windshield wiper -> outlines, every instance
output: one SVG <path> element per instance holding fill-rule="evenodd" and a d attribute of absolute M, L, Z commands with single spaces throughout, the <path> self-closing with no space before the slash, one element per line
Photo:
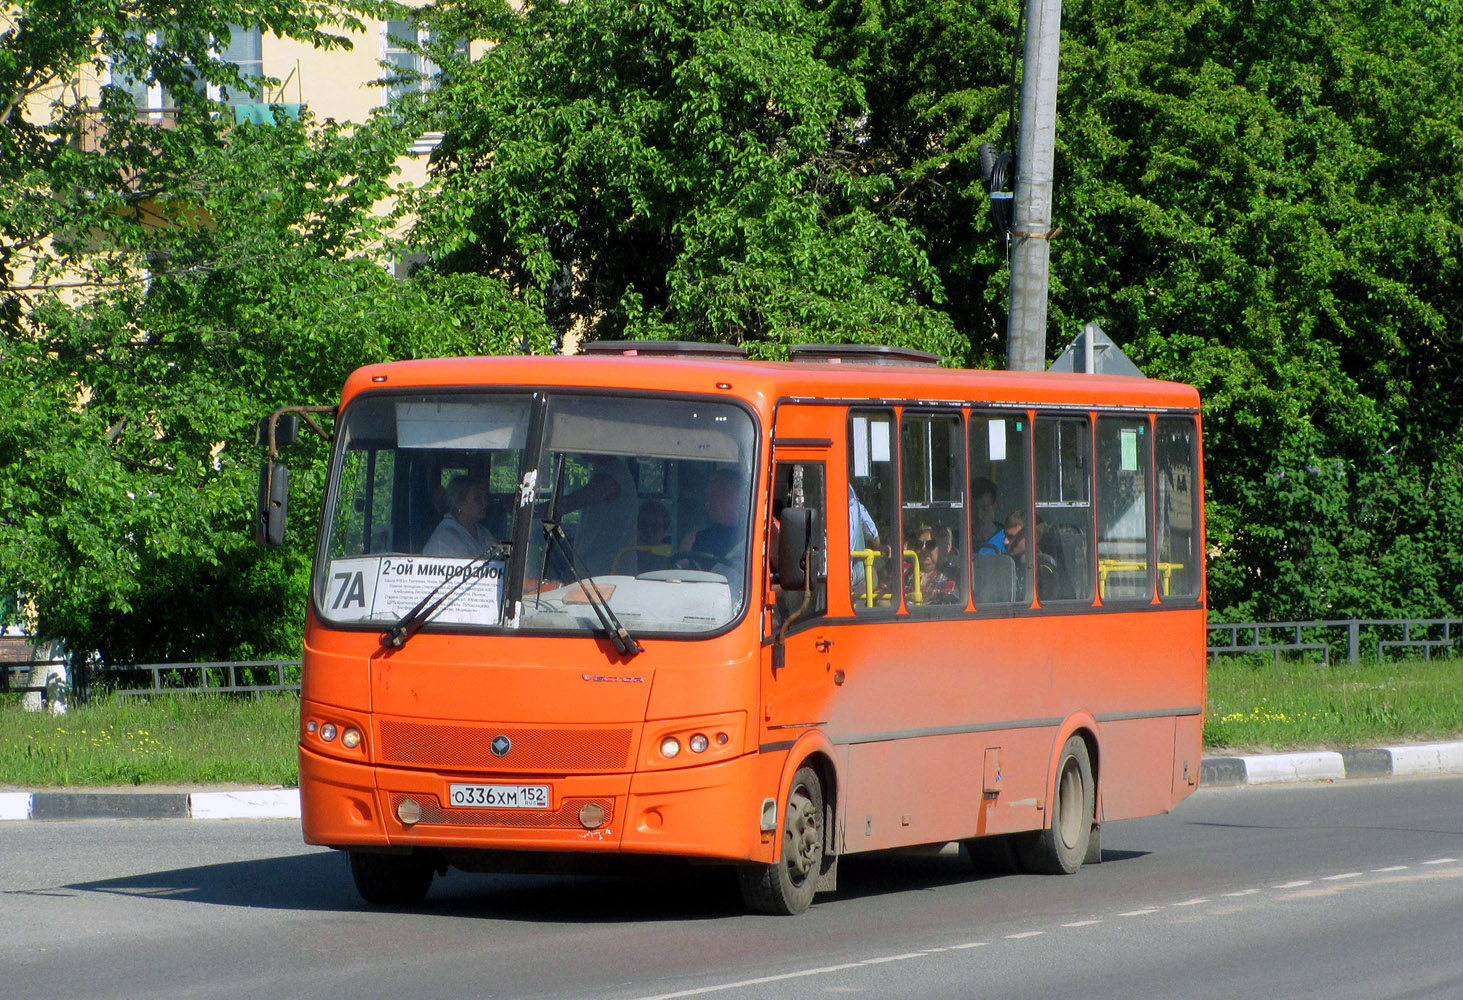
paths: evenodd
<path fill-rule="evenodd" d="M 380 636 L 380 642 L 383 647 L 398 649 L 404 646 L 434 614 L 481 581 L 487 574 L 474 571 L 486 566 L 494 559 L 502 559 L 507 546 L 499 545 L 487 554 L 464 567 L 462 573 L 447 576 L 421 599 L 416 605 Z"/>
<path fill-rule="evenodd" d="M 547 563 L 548 551 L 556 543 L 569 571 L 576 579 L 586 599 L 622 657 L 630 658 L 642 651 L 642 647 L 620 622 L 592 577 L 582 571 L 582 564 L 572 543 L 564 532 L 558 518 L 558 509 L 564 475 L 565 460 L 560 455 L 548 515 L 542 520 L 545 539 L 545 564 Z"/>

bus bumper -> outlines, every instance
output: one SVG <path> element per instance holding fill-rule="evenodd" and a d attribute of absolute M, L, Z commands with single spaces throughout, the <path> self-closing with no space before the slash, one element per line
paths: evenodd
<path fill-rule="evenodd" d="M 732 860 L 772 860 L 773 836 L 758 829 L 763 797 L 776 794 L 779 761 L 753 754 L 706 766 L 630 774 L 557 777 L 550 780 L 556 809 L 552 813 L 450 808 L 445 805 L 445 791 L 449 782 L 503 782 L 504 777 L 447 775 L 422 771 L 390 770 L 328 758 L 301 748 L 300 773 L 302 827 L 306 843 L 335 847 L 434 847 L 516 851 L 628 852 Z M 580 804 L 591 801 L 606 807 L 607 822 L 589 830 L 579 820 Z M 399 814 L 402 802 L 409 798 L 423 814 L 419 822 L 404 824 Z M 534 779 L 515 774 L 512 783 L 534 783 Z"/>

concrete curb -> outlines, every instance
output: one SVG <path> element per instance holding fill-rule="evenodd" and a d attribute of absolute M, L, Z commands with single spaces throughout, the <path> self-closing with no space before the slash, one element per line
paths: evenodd
<path fill-rule="evenodd" d="M 0 820 L 155 819 L 300 819 L 299 792 L 295 789 L 256 789 L 239 791 L 156 793 L 144 792 L 0 792 Z"/>
<path fill-rule="evenodd" d="M 1307 752 L 1256 756 L 1204 758 L 1201 765 L 1201 787 L 1216 787 L 1294 782 L 1313 782 L 1365 778 L 1463 773 L 1463 742 L 1454 742 L 1389 748 Z"/>
<path fill-rule="evenodd" d="M 298 819 L 301 811 L 297 789 L 255 789 L 251 790 L 164 793 L 136 792 L 0 792 L 0 822 L 15 820 L 63 820 L 113 818 L 152 819 L 183 818 L 219 820 L 234 819 Z M 1305 752 L 1286 754 L 1204 758 L 1201 765 L 1201 787 L 1228 787 L 1250 785 L 1463 773 L 1463 741 L 1387 748 Z"/>

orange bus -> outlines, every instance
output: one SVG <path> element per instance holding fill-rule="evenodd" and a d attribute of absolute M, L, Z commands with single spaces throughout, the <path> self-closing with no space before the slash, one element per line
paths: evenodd
<path fill-rule="evenodd" d="M 1098 858 L 1101 821 L 1166 812 L 1198 785 L 1205 687 L 1203 533 L 1199 401 L 1192 387 L 1135 377 L 950 370 L 923 353 L 880 347 L 807 347 L 780 363 L 748 360 L 737 347 L 649 342 L 595 344 L 586 356 L 457 358 L 371 365 L 350 376 L 338 407 L 305 634 L 299 761 L 304 839 L 346 852 L 357 888 L 372 903 L 419 902 L 438 872 L 518 870 L 573 860 L 660 856 L 735 866 L 749 908 L 792 915 L 835 886 L 839 857 L 856 852 L 956 842 L 1038 872 L 1069 873 Z M 261 430 L 273 453 L 261 481 L 260 541 L 282 540 L 285 470 L 273 461 L 281 410 Z"/>

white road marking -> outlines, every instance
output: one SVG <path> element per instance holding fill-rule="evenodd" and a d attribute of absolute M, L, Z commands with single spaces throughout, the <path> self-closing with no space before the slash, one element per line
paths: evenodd
<path fill-rule="evenodd" d="M 987 940 L 927 948 L 921 951 L 876 957 L 857 961 L 700 987 L 640 998 L 640 1000 L 675 1000 L 794 980 L 924 957 L 948 951 L 966 950 L 989 946 Z M 1316 880 L 1303 879 L 1270 886 L 1271 890 L 1291 890 L 1313 885 Z M 1153 906 L 1118 913 L 1119 917 L 1141 917 L 1159 912 L 1164 906 Z M 1102 924 L 1104 918 L 1091 918 L 1060 924 L 1062 928 L 1074 929 Z M 1020 940 L 1046 935 L 1046 930 L 1029 930 L 1005 935 L 1004 940 Z M 1320 881 L 1341 881 L 1362 877 L 1363 872 L 1356 871 L 1318 877 Z M 1211 903 L 1210 897 L 1198 897 L 1168 905 L 1175 907 L 1188 907 Z M 1221 894 L 1226 898 L 1244 897 L 1262 892 L 1260 888 L 1247 888 Z M 1459 863 L 1457 859 L 1450 856 L 1420 862 L 1421 865 L 1434 866 Z M 1409 870 L 1409 865 L 1399 864 L 1373 869 L 1371 873 L 1391 873 Z"/>
<path fill-rule="evenodd" d="M 641 1000 L 670 1000 L 738 989 L 758 985 L 790 980 L 858 968 L 865 963 L 859 962 L 852 962 L 838 965 L 808 969 L 795 972 L 719 984 L 641 998 Z"/>

